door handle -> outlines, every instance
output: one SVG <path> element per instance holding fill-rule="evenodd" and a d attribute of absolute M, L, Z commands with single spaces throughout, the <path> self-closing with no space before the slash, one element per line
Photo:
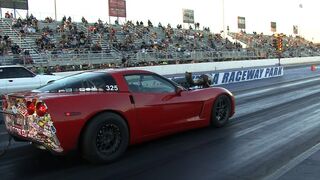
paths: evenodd
<path fill-rule="evenodd" d="M 9 82 L 13 82 L 13 80 L 8 80 Z"/>

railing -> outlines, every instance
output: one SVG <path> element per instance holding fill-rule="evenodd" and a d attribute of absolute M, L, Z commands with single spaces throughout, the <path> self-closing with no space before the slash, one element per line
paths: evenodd
<path fill-rule="evenodd" d="M 0 65 L 13 65 L 14 64 L 14 60 L 13 56 L 0 56 Z"/>
<path fill-rule="evenodd" d="M 232 50 L 234 51 L 203 51 L 190 51 L 178 52 L 174 51 L 162 52 L 141 52 L 133 53 L 126 57 L 128 61 L 128 63 L 132 65 L 147 62 L 154 62 L 154 64 L 158 64 L 161 62 L 169 63 L 173 63 L 182 62 L 182 63 L 195 61 L 198 62 L 214 62 L 225 61 L 248 60 L 258 59 L 273 58 L 277 58 L 277 56 L 273 54 L 269 54 L 268 56 L 265 56 L 265 53 L 260 53 L 249 51 L 244 50 L 240 51 Z M 24 58 L 16 58 L 12 56 L 0 56 L 0 65 L 21 64 L 28 66 L 39 65 L 41 64 L 47 66 L 54 66 L 58 65 L 63 66 L 69 65 L 100 64 L 110 64 L 112 63 L 118 65 L 123 64 L 120 58 L 114 58 L 111 51 L 110 53 L 100 52 L 95 53 L 91 51 L 87 52 L 81 52 L 77 53 L 73 52 L 67 52 L 55 54 L 49 53 L 50 54 L 44 53 L 39 54 L 40 58 L 44 60 L 42 63 L 30 64 L 23 62 Z M 285 57 L 297 57 L 297 55 L 302 57 L 309 56 L 299 52 L 300 53 L 295 52 L 290 55 L 288 54 L 284 54 Z M 131 53 L 129 51 L 127 54 Z"/>
<path fill-rule="evenodd" d="M 162 61 L 166 60 L 171 61 L 175 61 L 179 60 L 184 61 L 218 61 L 231 60 L 235 60 L 252 59 L 257 58 L 259 57 L 255 56 L 253 52 L 237 51 L 186 51 L 184 52 L 137 52 L 136 57 L 137 61 Z"/>
<path fill-rule="evenodd" d="M 139 52 L 135 54 L 135 57 L 131 57 L 127 60 L 132 63 L 135 63 L 151 61 L 157 62 L 168 61 L 197 61 L 202 62 L 234 60 L 253 59 L 259 58 L 250 52 L 228 51 L 219 52 L 207 51 L 193 51 L 191 52 Z M 109 63 L 121 64 L 122 63 L 120 59 L 116 59 L 109 53 L 99 53 L 87 52 L 77 53 L 72 52 L 72 53 L 47 54 L 40 54 L 40 57 L 47 60 L 45 64 L 50 66 L 61 65 L 70 65 L 93 64 L 111 64 Z"/>
<path fill-rule="evenodd" d="M 113 58 L 111 54 L 109 53 L 98 53 L 88 52 L 84 52 L 82 53 L 70 53 L 50 54 L 41 54 L 40 57 L 47 60 L 46 64 L 50 66 L 63 65 L 73 65 L 92 64 L 103 64 L 114 63 L 118 63 L 121 61 L 118 59 Z"/>

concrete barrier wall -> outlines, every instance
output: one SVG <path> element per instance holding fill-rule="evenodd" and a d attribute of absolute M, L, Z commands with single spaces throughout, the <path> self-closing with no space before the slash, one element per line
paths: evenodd
<path fill-rule="evenodd" d="M 236 61 L 216 62 L 185 64 L 162 65 L 156 66 L 134 67 L 128 69 L 134 69 L 147 70 L 163 75 L 178 74 L 187 72 L 198 72 L 209 71 L 224 70 L 231 69 L 244 68 L 264 66 L 273 66 L 278 64 L 278 59 L 263 59 L 259 60 L 252 60 Z M 308 63 L 320 63 L 320 57 L 304 57 L 302 58 L 289 58 L 281 59 L 281 65 L 290 65 Z M 79 71 L 75 72 L 69 72 L 55 73 L 56 75 L 63 76 L 79 73 Z"/>
<path fill-rule="evenodd" d="M 163 75 L 176 74 L 185 73 L 186 71 L 191 72 L 200 72 L 205 71 L 222 70 L 253 67 L 266 66 L 273 66 L 277 64 L 278 64 L 278 59 L 262 59 L 260 60 L 251 60 L 237 61 L 215 62 L 202 63 L 188 64 L 183 64 L 165 65 L 146 67 L 135 67 L 132 69 L 140 69 L 152 71 Z M 305 63 L 320 63 L 320 57 L 307 57 L 305 58 L 291 58 L 281 59 L 281 64 L 284 65 L 291 65 Z"/>

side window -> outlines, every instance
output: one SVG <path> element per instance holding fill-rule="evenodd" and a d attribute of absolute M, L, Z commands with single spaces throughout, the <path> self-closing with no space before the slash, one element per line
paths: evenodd
<path fill-rule="evenodd" d="M 115 80 L 113 78 L 110 74 L 100 73 L 93 73 L 87 72 L 89 73 L 84 73 L 72 76 L 67 77 L 59 80 L 54 81 L 54 82 L 42 87 L 37 90 L 39 90 L 43 92 L 93 92 L 99 91 L 99 92 L 103 91 L 114 92 L 118 92 L 119 90 Z"/>
<path fill-rule="evenodd" d="M 119 90 L 117 85 L 116 82 L 112 76 L 108 74 L 109 75 L 97 76 L 90 78 L 87 79 L 87 82 L 89 86 L 92 86 L 98 89 L 104 89 L 106 91 L 112 91 L 114 92 Z"/>
<path fill-rule="evenodd" d="M 34 74 L 26 69 L 21 67 L 10 67 L 6 68 L 3 68 L 2 71 L 0 70 L 0 74 L 1 73 L 3 73 L 0 77 L 3 78 L 25 78 L 34 77 Z"/>
<path fill-rule="evenodd" d="M 6 77 L 5 73 L 5 69 L 4 68 L 0 68 L 0 79 L 5 79 Z"/>
<path fill-rule="evenodd" d="M 140 92 L 141 86 L 140 75 L 127 75 L 129 76 L 125 76 L 125 79 L 128 85 L 130 91 L 133 92 Z"/>
<path fill-rule="evenodd" d="M 125 76 L 125 78 L 129 87 L 129 90 L 132 92 L 137 92 L 156 93 L 168 93 L 175 92 L 175 86 L 163 78 L 156 75 L 140 74 L 142 75 L 133 75 Z"/>

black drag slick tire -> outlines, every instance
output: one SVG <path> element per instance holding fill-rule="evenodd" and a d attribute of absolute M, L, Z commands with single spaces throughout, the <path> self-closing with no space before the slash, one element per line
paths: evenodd
<path fill-rule="evenodd" d="M 126 150 L 128 146 L 129 142 L 129 134 L 128 127 L 126 123 L 121 116 L 110 112 L 106 112 L 98 115 L 91 120 L 86 128 L 82 137 L 81 147 L 81 151 L 83 158 L 93 163 L 109 163 L 114 161 L 120 157 Z"/>
<path fill-rule="evenodd" d="M 231 109 L 231 102 L 230 98 L 226 95 L 219 95 L 213 104 L 211 115 L 211 125 L 218 128 L 225 126 L 228 123 Z"/>

